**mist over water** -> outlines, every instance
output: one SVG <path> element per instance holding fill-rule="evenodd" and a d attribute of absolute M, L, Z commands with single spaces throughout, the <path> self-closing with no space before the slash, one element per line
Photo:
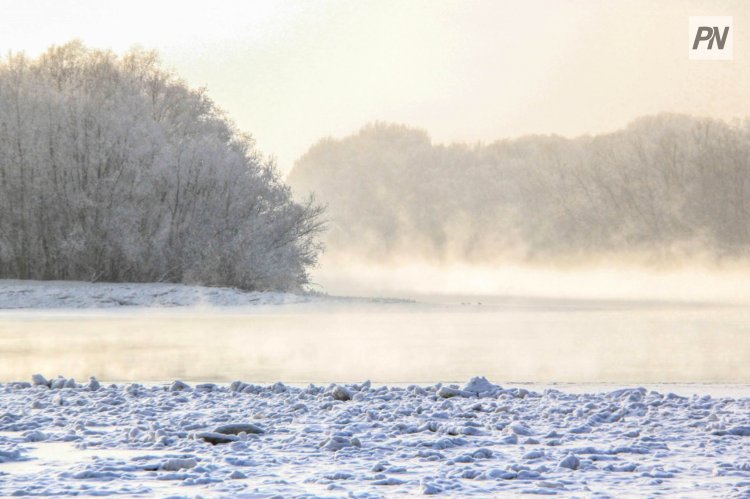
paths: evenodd
<path fill-rule="evenodd" d="M 331 257 L 324 257 L 322 266 L 313 274 L 313 281 L 322 289 L 333 294 L 394 297 L 441 303 L 473 302 L 482 297 L 485 304 L 494 302 L 503 303 L 509 298 L 529 298 L 563 300 L 662 302 L 673 302 L 685 305 L 710 303 L 739 305 L 750 303 L 750 269 L 737 266 L 729 268 L 712 268 L 705 266 L 676 266 L 670 269 L 652 269 L 642 266 L 622 264 L 578 265 L 574 267 L 521 265 L 516 263 L 490 264 L 453 263 L 441 265 L 423 261 L 383 264 Z"/>
<path fill-rule="evenodd" d="M 348 381 L 414 382 L 461 381 L 475 375 L 485 375 L 498 382 L 645 383 L 749 383 L 750 333 L 750 276 L 748 270 L 698 267 L 656 271 L 640 267 L 592 265 L 572 268 L 513 265 L 436 264 L 421 262 L 380 265 L 328 257 L 312 276 L 320 289 L 332 295 L 402 298 L 412 301 L 384 303 L 356 301 L 328 301 L 289 305 L 219 308 L 207 306 L 156 310 L 125 308 L 114 311 L 5 311 L 0 313 L 0 351 L 4 352 L 0 381 L 28 379 L 31 369 L 49 376 L 60 374 L 84 380 L 92 374 L 106 381 L 166 381 L 171 379 L 266 382 L 315 382 Z"/>
<path fill-rule="evenodd" d="M 703 382 L 750 383 L 750 374 L 745 367 L 750 356 L 750 343 L 746 341 L 750 314 L 745 306 L 685 304 L 650 301 L 618 301 L 517 298 L 497 297 L 480 305 L 448 305 L 401 303 L 288 305 L 270 309 L 198 310 L 147 312 L 85 312 L 76 314 L 53 312 L 5 312 L 0 319 L 0 348 L 5 353 L 0 370 L 0 380 L 28 379 L 30 367 L 49 376 L 58 374 L 84 379 L 93 374 L 104 380 L 162 381 L 176 379 L 228 381 L 236 379 L 258 382 L 309 382 L 356 381 L 411 382 L 460 381 L 481 373 L 497 381 L 609 383 Z"/>

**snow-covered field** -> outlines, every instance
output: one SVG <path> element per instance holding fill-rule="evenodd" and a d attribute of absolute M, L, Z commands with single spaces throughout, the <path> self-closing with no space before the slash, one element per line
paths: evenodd
<path fill-rule="evenodd" d="M 750 495 L 750 398 L 714 398 L 708 395 L 682 396 L 636 388 L 597 393 L 571 393 L 550 389 L 538 391 L 494 385 L 482 378 L 471 379 L 465 386 L 401 386 L 341 385 L 296 387 L 280 384 L 260 386 L 238 382 L 227 385 L 174 383 L 170 385 L 104 384 L 34 378 L 33 383 L 7 383 L 0 386 L 0 495 L 100 495 L 269 497 L 273 496 L 374 497 L 422 494 L 483 497 L 528 494 L 554 494 L 583 497 L 611 497 L 661 495 L 710 497 Z"/>

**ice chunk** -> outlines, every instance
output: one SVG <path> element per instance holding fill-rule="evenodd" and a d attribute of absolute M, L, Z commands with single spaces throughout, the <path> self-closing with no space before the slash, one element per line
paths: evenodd
<path fill-rule="evenodd" d="M 100 384 L 96 378 L 92 376 L 91 378 L 90 376 L 89 382 L 86 388 L 87 388 L 88 391 L 96 391 L 100 389 Z"/>
<path fill-rule="evenodd" d="M 558 467 L 565 468 L 573 470 L 577 470 L 580 465 L 580 460 L 573 454 L 569 454 L 559 463 Z"/>
<path fill-rule="evenodd" d="M 480 376 L 482 377 L 474 377 L 469 380 L 464 387 L 463 391 L 478 395 L 486 393 L 493 393 L 501 389 L 500 387 L 489 382 L 486 377 Z"/>
<path fill-rule="evenodd" d="M 225 444 L 237 441 L 240 438 L 235 435 L 231 435 L 212 432 L 202 432 L 197 434 L 196 433 L 196 437 L 210 443 L 215 445 L 220 444 Z"/>
<path fill-rule="evenodd" d="M 442 492 L 442 489 L 439 488 L 432 484 L 426 483 L 424 483 L 422 487 L 422 494 L 427 495 L 433 495 L 438 494 Z"/>
<path fill-rule="evenodd" d="M 215 433 L 227 435 L 238 435 L 243 432 L 247 434 L 261 434 L 266 433 L 264 429 L 254 424 L 250 423 L 232 423 L 230 424 L 223 425 L 214 429 Z"/>
<path fill-rule="evenodd" d="M 0 448 L 0 463 L 4 463 L 8 462 L 25 460 L 28 459 L 23 457 L 20 450 L 16 448 L 10 449 L 4 449 Z"/>
<path fill-rule="evenodd" d="M 331 392 L 332 397 L 336 400 L 345 401 L 351 400 L 352 396 L 351 392 L 345 387 L 338 384 Z"/>
<path fill-rule="evenodd" d="M 356 438 L 351 439 L 343 436 L 338 435 L 334 435 L 323 442 L 320 447 L 325 450 L 327 450 L 335 452 L 344 448 L 349 447 L 360 447 L 361 445 L 360 441 Z"/>
<path fill-rule="evenodd" d="M 509 427 L 513 433 L 517 434 L 515 435 L 528 436 L 535 434 L 529 427 L 524 424 L 520 422 L 513 422 Z"/>
<path fill-rule="evenodd" d="M 50 382 L 50 387 L 53 389 L 60 389 L 64 388 L 67 380 L 63 377 L 62 376 L 58 376 L 58 377 Z"/>
<path fill-rule="evenodd" d="M 237 380 L 231 383 L 229 387 L 229 390 L 233 392 L 242 392 L 243 390 L 247 385 L 247 384 L 241 381 Z"/>
<path fill-rule="evenodd" d="M 467 396 L 468 394 L 456 388 L 452 388 L 447 386 L 442 386 L 437 392 L 437 397 L 448 398 L 459 396 Z"/>
<path fill-rule="evenodd" d="M 169 389 L 169 391 L 174 392 L 178 391 L 189 390 L 190 386 L 186 383 L 180 380 L 175 380 L 172 384 Z"/>
<path fill-rule="evenodd" d="M 284 393 L 288 391 L 288 387 L 283 383 L 282 382 L 278 382 L 271 386 L 271 391 L 275 394 Z"/>
<path fill-rule="evenodd" d="M 24 440 L 28 442 L 40 442 L 44 441 L 48 439 L 48 435 L 38 430 L 31 430 L 33 431 L 28 431 L 23 434 Z"/>
<path fill-rule="evenodd" d="M 386 486 L 399 485 L 406 483 L 405 481 L 394 477 L 386 477 L 372 482 L 373 485 L 382 485 Z"/>
<path fill-rule="evenodd" d="M 194 468 L 197 464 L 196 460 L 192 458 L 172 458 L 165 461 L 161 466 L 161 470 L 168 471 L 178 471 L 183 469 L 187 469 Z"/>

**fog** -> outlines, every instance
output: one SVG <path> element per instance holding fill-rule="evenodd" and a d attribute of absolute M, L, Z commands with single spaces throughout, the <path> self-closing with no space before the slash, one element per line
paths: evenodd
<path fill-rule="evenodd" d="M 702 266 L 682 267 L 670 270 L 656 270 L 639 266 L 614 263 L 569 267 L 521 265 L 513 263 L 488 265 L 460 263 L 438 265 L 424 261 L 387 264 L 347 260 L 343 262 L 338 258 L 325 258 L 312 277 L 316 288 L 332 294 L 360 296 L 377 296 L 412 299 L 434 303 L 476 303 L 491 304 L 506 303 L 510 300 L 536 299 L 557 300 L 575 305 L 574 301 L 625 302 L 657 303 L 662 302 L 682 303 L 686 305 L 716 304 L 750 305 L 750 268 L 737 265 L 721 269 Z"/>
<path fill-rule="evenodd" d="M 5 353 L 0 372 L 1 380 L 26 379 L 30 368 L 51 376 L 60 373 L 82 380 L 93 374 L 104 380 L 166 381 L 171 379 L 271 382 L 280 380 L 299 383 L 341 381 L 419 382 L 462 381 L 480 372 L 498 382 L 557 382 L 664 383 L 697 382 L 743 383 L 750 381 L 745 367 L 750 345 L 744 338 L 748 316 L 745 308 L 719 307 L 685 307 L 672 304 L 580 304 L 525 301 L 521 303 L 464 307 L 400 304 L 347 307 L 286 307 L 263 311 L 173 311 L 137 313 L 5 313 L 0 321 L 0 346 Z"/>
<path fill-rule="evenodd" d="M 299 197 L 312 194 L 325 205 L 330 223 L 325 239 L 327 254 L 381 261 L 425 260 L 440 263 L 520 263 L 570 265 L 637 263 L 648 267 L 673 268 L 685 264 L 721 264 L 745 261 L 750 247 L 750 162 L 750 128 L 747 121 L 731 123 L 687 115 L 662 114 L 640 118 L 617 132 L 568 140 L 557 136 L 528 136 L 510 140 L 500 138 L 491 144 L 435 143 L 425 130 L 385 123 L 370 124 L 349 137 L 322 139 L 298 161 L 287 180 Z"/>

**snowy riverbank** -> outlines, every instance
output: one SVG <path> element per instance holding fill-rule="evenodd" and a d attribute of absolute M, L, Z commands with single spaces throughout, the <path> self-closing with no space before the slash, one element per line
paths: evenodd
<path fill-rule="evenodd" d="M 232 288 L 197 286 L 166 283 L 94 283 L 69 281 L 0 280 L 0 309 L 83 309 L 129 307 L 240 307 L 247 306 L 293 304 L 335 300 L 335 298 L 317 294 L 300 294 L 276 292 L 249 292 Z"/>
<path fill-rule="evenodd" d="M 682 396 L 636 388 L 597 393 L 570 393 L 551 389 L 540 391 L 496 386 L 479 377 L 462 386 L 375 387 L 368 384 L 298 387 L 279 384 L 260 386 L 238 382 L 227 385 L 174 383 L 164 386 L 79 384 L 67 379 L 47 381 L 38 376 L 32 383 L 0 384 L 0 495 L 39 494 L 211 495 L 241 497 L 291 496 L 305 494 L 328 497 L 439 494 L 443 496 L 537 494 L 624 496 L 669 493 L 682 497 L 742 495 L 750 492 L 750 428 L 747 424 L 750 398 L 713 398 L 707 395 Z"/>

